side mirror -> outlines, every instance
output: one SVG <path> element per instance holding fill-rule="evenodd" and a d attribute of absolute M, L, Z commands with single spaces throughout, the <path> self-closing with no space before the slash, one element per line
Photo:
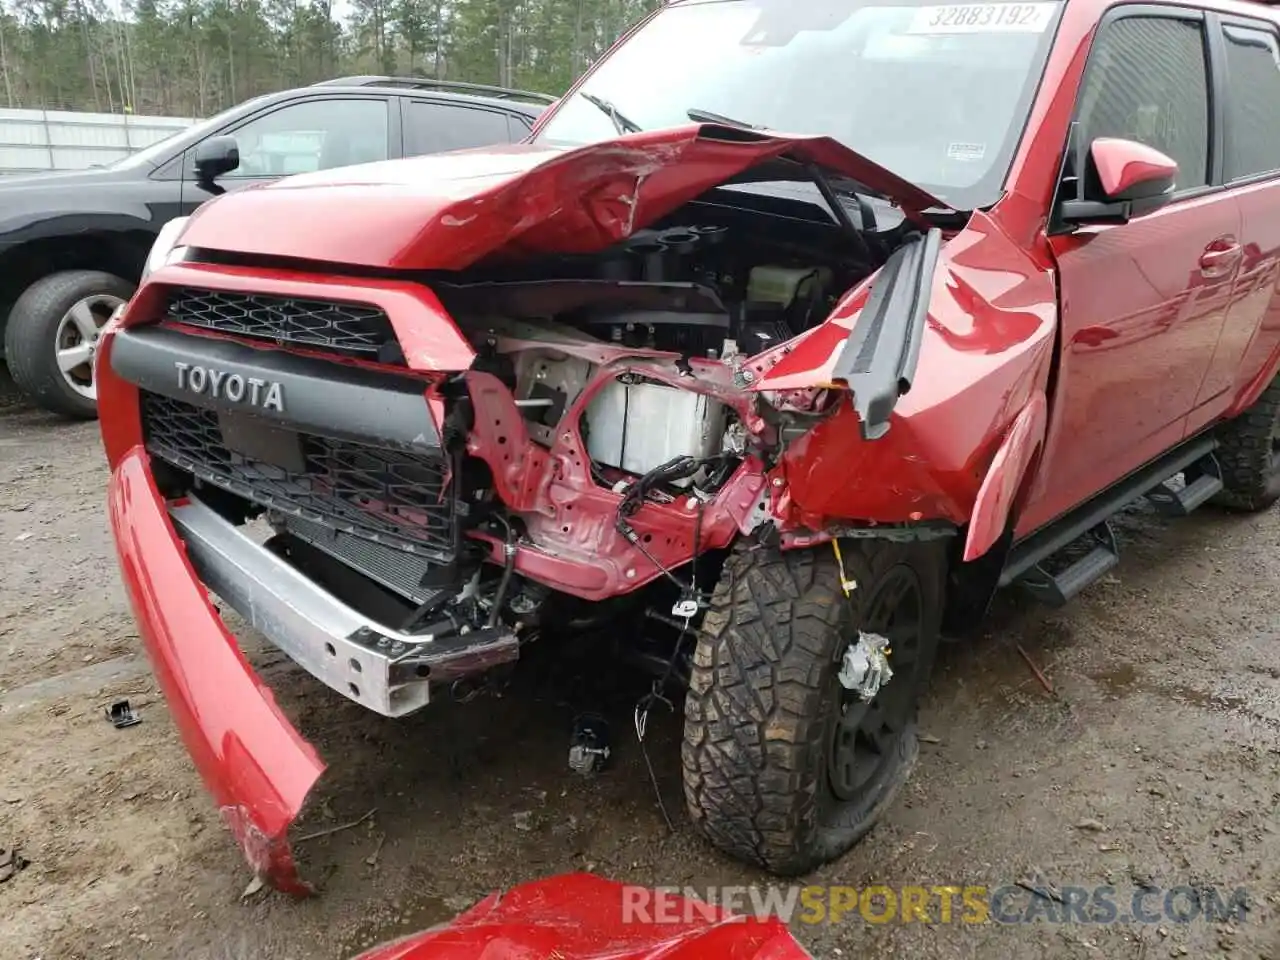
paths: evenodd
<path fill-rule="evenodd" d="M 240 161 L 238 144 L 234 136 L 218 136 L 209 138 L 196 146 L 194 159 L 198 183 L 203 187 L 214 192 L 223 192 L 216 185 L 217 178 L 238 168 Z"/>
<path fill-rule="evenodd" d="M 1173 198 L 1178 170 L 1176 162 L 1158 150 L 1136 142 L 1114 138 L 1097 138 L 1090 145 L 1083 175 L 1076 182 L 1076 197 L 1063 199 L 1059 213 L 1062 222 L 1072 224 L 1097 223 L 1123 223 L 1161 208 Z"/>

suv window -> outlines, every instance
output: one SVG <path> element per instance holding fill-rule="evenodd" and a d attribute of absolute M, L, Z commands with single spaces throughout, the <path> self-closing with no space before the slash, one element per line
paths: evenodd
<path fill-rule="evenodd" d="M 233 131 L 240 150 L 240 165 L 228 178 L 278 177 L 388 159 L 388 114 L 386 101 L 378 99 L 333 99 L 304 101 L 287 106 L 250 121 Z"/>
<path fill-rule="evenodd" d="M 1280 47 L 1274 34 L 1267 30 L 1224 25 L 1228 80 L 1226 149 L 1225 153 L 1226 177 L 1232 179 L 1280 169 Z"/>
<path fill-rule="evenodd" d="M 1078 115 L 1084 145 L 1102 136 L 1134 140 L 1161 151 L 1178 163 L 1177 188 L 1183 190 L 1208 184 L 1209 102 L 1203 27 L 1196 21 L 1163 17 L 1131 16 L 1105 25 L 1095 41 L 1084 81 Z"/>
<path fill-rule="evenodd" d="M 513 138 L 505 114 L 485 109 L 418 100 L 412 100 L 407 105 L 406 155 L 411 156 L 511 142 Z"/>

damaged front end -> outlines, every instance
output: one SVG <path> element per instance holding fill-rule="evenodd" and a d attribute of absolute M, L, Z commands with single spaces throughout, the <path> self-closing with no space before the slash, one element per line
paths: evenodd
<path fill-rule="evenodd" d="M 167 504 L 156 488 L 145 451 L 136 446 L 115 461 L 110 487 L 109 513 L 124 581 L 147 653 L 178 729 L 229 830 L 236 839 L 255 874 L 282 891 L 301 896 L 311 889 L 298 875 L 286 834 L 324 768 L 322 760 L 280 711 L 269 688 L 258 679 L 218 615 L 189 564 L 183 541 L 176 535 Z"/>
<path fill-rule="evenodd" d="M 283 236 L 278 225 L 317 208 L 339 221 L 387 198 L 374 165 L 219 199 L 191 220 L 180 255 L 151 275 L 105 338 L 98 369 L 103 434 L 112 468 L 112 518 L 122 566 L 148 651 L 190 751 L 255 869 L 279 888 L 302 893 L 284 835 L 323 767 L 256 678 L 205 596 L 206 587 L 331 690 L 384 716 L 401 717 L 515 662 L 526 644 L 634 616 L 683 633 L 701 612 L 725 549 L 747 534 L 799 548 L 861 526 L 922 536 L 963 521 L 966 494 L 922 452 L 928 438 L 894 410 L 917 376 L 942 239 L 923 219 L 918 190 L 888 197 L 846 175 L 886 184 L 890 175 L 829 142 L 696 128 L 647 135 L 639 153 L 624 140 L 563 153 L 422 158 L 381 174 L 394 188 L 418 165 L 437 174 L 438 196 L 401 199 L 403 210 L 381 224 L 378 254 L 335 231 Z M 629 183 L 626 221 L 603 217 L 595 201 Z M 488 178 L 463 176 L 466 163 L 492 164 Z"/>

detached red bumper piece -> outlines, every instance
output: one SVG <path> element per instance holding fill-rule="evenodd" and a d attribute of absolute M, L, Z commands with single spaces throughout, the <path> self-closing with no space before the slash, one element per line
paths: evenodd
<path fill-rule="evenodd" d="M 285 834 L 325 765 L 280 711 L 270 690 L 257 678 L 210 602 L 171 523 L 168 508 L 155 486 L 144 449 L 138 445 L 118 459 L 110 481 L 109 508 L 123 578 L 150 660 L 183 739 L 222 816 L 257 874 L 280 890 L 302 896 L 312 891 L 298 875 Z"/>
<path fill-rule="evenodd" d="M 626 885 L 587 874 L 568 874 L 521 885 L 505 892 L 491 895 L 447 925 L 375 948 L 356 960 L 527 960 L 547 958 L 558 960 L 799 960 L 811 960 L 810 956 L 794 939 L 780 920 L 735 916 L 712 906 L 665 893 Z"/>

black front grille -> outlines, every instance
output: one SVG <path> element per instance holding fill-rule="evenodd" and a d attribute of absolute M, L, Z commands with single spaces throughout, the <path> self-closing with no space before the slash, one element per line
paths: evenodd
<path fill-rule="evenodd" d="M 375 306 L 244 293 L 180 288 L 170 293 L 167 314 L 172 321 L 233 335 L 302 346 L 348 356 L 391 363 L 403 363 L 403 358 L 390 321 L 385 312 Z"/>
<path fill-rule="evenodd" d="M 431 455 L 300 433 L 303 468 L 300 472 L 243 456 L 226 447 L 218 413 L 161 395 L 142 392 L 142 414 L 147 450 L 154 456 L 252 502 L 338 530 L 445 562 L 454 558 L 457 509 L 443 454 Z"/>

